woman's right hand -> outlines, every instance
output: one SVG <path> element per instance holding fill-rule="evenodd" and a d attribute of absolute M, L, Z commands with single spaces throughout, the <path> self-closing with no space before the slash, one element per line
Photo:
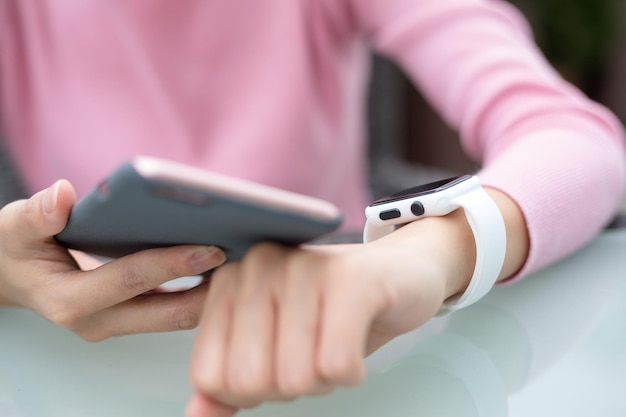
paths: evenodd
<path fill-rule="evenodd" d="M 182 246 L 142 251 L 107 263 L 90 270 L 83 271 L 67 249 L 56 241 L 54 236 L 65 227 L 71 210 L 77 199 L 72 184 L 62 179 L 49 188 L 34 195 L 29 199 L 16 201 L 0 209 L 0 306 L 19 306 L 31 309 L 50 321 L 74 332 L 85 340 L 96 341 L 119 335 L 193 328 L 197 325 L 207 291 L 206 283 L 185 291 L 171 293 L 152 291 L 166 282 L 179 277 L 197 275 L 219 266 L 226 259 L 218 248 L 207 246 Z"/>

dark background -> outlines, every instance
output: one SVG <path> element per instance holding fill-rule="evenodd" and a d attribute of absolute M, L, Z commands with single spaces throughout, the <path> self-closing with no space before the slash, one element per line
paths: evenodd
<path fill-rule="evenodd" d="M 626 116 L 626 0 L 511 0 L 515 5 L 522 10 L 532 26 L 537 42 L 548 59 L 563 76 L 581 89 L 590 97 L 612 109 L 624 123 Z M 457 134 L 447 127 L 423 99 L 397 67 L 382 57 L 374 56 L 373 81 L 369 104 L 374 184 L 390 181 L 377 179 L 385 169 L 376 167 L 380 159 L 397 157 L 416 165 L 416 175 L 428 178 L 439 175 L 440 171 L 463 172 L 474 171 L 479 167 L 462 152 Z M 385 189 L 387 185 L 381 183 L 381 188 Z"/>

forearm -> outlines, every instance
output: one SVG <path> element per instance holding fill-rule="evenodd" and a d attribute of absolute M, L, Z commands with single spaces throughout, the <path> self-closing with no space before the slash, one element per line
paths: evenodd
<path fill-rule="evenodd" d="M 602 143 L 599 135 L 592 137 L 585 133 L 563 130 L 548 130 L 528 136 L 497 155 L 479 174 L 483 185 L 503 190 L 516 201 L 523 212 L 531 242 L 527 260 L 517 277 L 526 276 L 574 252 L 591 239 L 608 223 L 618 210 L 624 188 L 626 171 L 623 148 L 608 141 Z"/>
<path fill-rule="evenodd" d="M 456 1 L 431 1 L 422 8 L 415 5 L 377 24 L 373 34 L 374 44 L 388 55 L 396 58 L 438 112 L 459 134 L 465 150 L 483 166 L 478 175 L 484 186 L 504 191 L 523 213 L 530 245 L 523 267 L 515 276 L 520 277 L 544 267 L 573 252 L 589 241 L 616 212 L 626 183 L 626 169 L 623 127 L 618 119 L 608 110 L 591 101 L 554 71 L 533 42 L 528 26 L 522 15 L 506 2 L 468 2 L 460 12 Z M 515 274 L 514 267 L 509 268 L 508 255 L 504 271 Z"/>

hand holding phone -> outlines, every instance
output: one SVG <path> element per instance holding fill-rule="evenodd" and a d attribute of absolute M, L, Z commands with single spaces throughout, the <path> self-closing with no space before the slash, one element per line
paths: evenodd
<path fill-rule="evenodd" d="M 137 157 L 121 166 L 75 205 L 65 229 L 55 237 L 67 247 L 102 256 L 116 258 L 145 249 L 186 244 L 202 244 L 220 246 L 229 260 L 240 259 L 251 246 L 257 243 L 268 241 L 289 245 L 298 245 L 320 237 L 337 229 L 341 223 L 341 213 L 334 205 L 326 201 L 160 159 L 149 157 Z"/>

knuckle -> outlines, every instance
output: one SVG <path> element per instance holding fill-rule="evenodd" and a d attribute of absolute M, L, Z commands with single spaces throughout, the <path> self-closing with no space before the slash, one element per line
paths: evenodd
<path fill-rule="evenodd" d="M 190 330 L 196 328 L 200 322 L 201 311 L 195 303 L 180 303 L 174 307 L 170 316 L 170 324 L 173 329 L 180 330 Z"/>
<path fill-rule="evenodd" d="M 259 370 L 255 371 L 249 368 L 243 373 L 243 368 L 239 369 L 232 369 L 229 374 L 228 385 L 233 392 L 246 397 L 259 397 L 270 391 L 272 387 L 269 379 L 265 373 Z"/>
<path fill-rule="evenodd" d="M 363 381 L 364 377 L 362 370 L 361 360 L 357 361 L 350 358 L 344 358 L 332 355 L 324 359 L 320 360 L 318 372 L 324 379 L 333 383 L 350 386 L 359 384 Z"/>
<path fill-rule="evenodd" d="M 41 314 L 47 320 L 65 329 L 72 330 L 79 327 L 84 317 L 84 314 L 79 306 L 75 304 L 67 302 L 57 302 L 45 308 Z"/>
<path fill-rule="evenodd" d="M 244 263 L 247 265 L 251 264 L 254 265 L 267 265 L 272 262 L 278 255 L 281 251 L 282 248 L 276 244 L 267 242 L 263 242 L 255 245 L 247 251 L 248 252 L 244 258 Z"/>
<path fill-rule="evenodd" d="M 143 267 L 142 269 L 138 263 L 130 263 L 123 271 L 120 278 L 119 283 L 121 290 L 124 294 L 140 294 L 152 290 L 154 286 L 148 278 Z"/>
<path fill-rule="evenodd" d="M 187 248 L 183 248 L 174 246 L 174 247 L 156 249 L 154 253 L 159 255 L 159 263 L 163 271 L 172 277 L 179 277 L 191 275 L 195 275 L 199 273 L 198 268 L 191 260 L 195 258 L 195 254 L 190 252 Z"/>
<path fill-rule="evenodd" d="M 189 375 L 192 386 L 198 391 L 210 396 L 218 396 L 223 395 L 225 391 L 222 380 L 217 376 L 215 372 L 208 372 L 204 369 L 199 367 L 192 367 Z"/>
<path fill-rule="evenodd" d="M 63 329 L 71 331 L 83 340 L 89 342 L 99 342 L 112 336 L 106 332 L 106 329 L 100 326 L 94 326 L 89 320 L 86 313 L 79 305 L 66 302 L 57 302 L 53 305 L 49 305 L 40 312 L 41 316 L 47 320 Z"/>
<path fill-rule="evenodd" d="M 321 360 L 319 364 L 319 372 L 321 376 L 325 379 L 330 381 L 335 382 L 342 379 L 347 372 L 347 363 L 335 360 Z"/>
<path fill-rule="evenodd" d="M 317 381 L 312 372 L 309 372 L 301 370 L 300 372 L 290 372 L 287 374 L 280 375 L 277 382 L 278 388 L 281 394 L 287 397 L 291 397 L 305 395 L 311 393 L 313 393 L 317 385 Z"/>
<path fill-rule="evenodd" d="M 244 258 L 235 274 L 231 278 L 236 278 L 236 287 L 235 291 L 238 302 L 242 305 L 246 305 L 259 297 L 259 293 L 266 293 L 269 289 L 268 282 L 275 282 L 281 277 L 284 264 L 281 256 L 283 249 L 278 245 L 270 243 L 262 243 L 254 246 Z"/>
<path fill-rule="evenodd" d="M 253 274 L 249 274 L 243 279 L 238 280 L 237 287 L 235 290 L 234 298 L 238 307 L 243 309 L 250 308 L 254 308 L 255 304 L 255 300 L 258 300 L 259 294 L 263 289 L 263 281 L 260 276 Z"/>

